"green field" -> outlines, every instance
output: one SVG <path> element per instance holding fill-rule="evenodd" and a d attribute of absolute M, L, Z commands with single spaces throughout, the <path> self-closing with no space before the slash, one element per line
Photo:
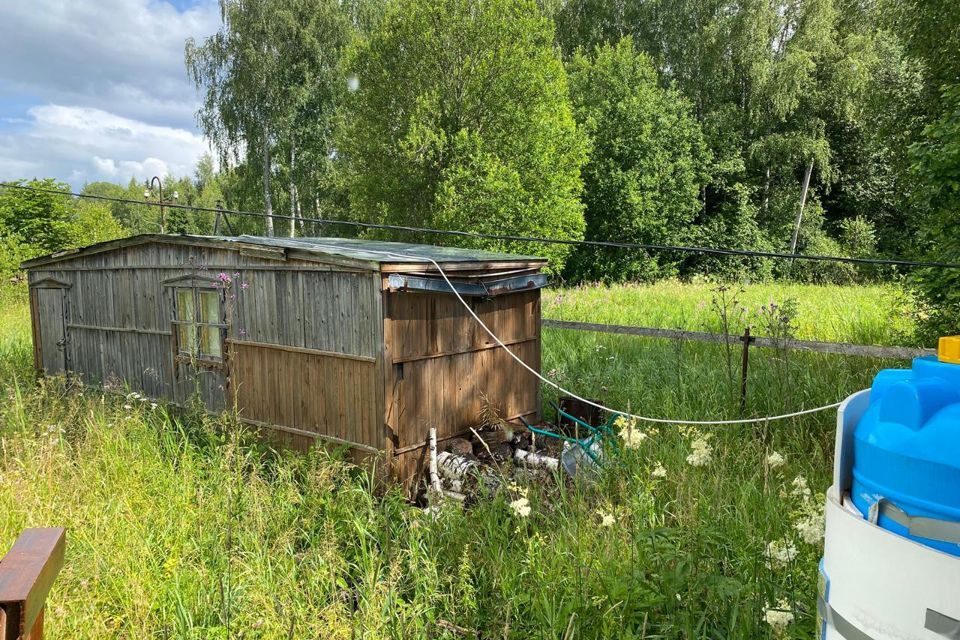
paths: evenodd
<path fill-rule="evenodd" d="M 795 338 L 865 344 L 913 346 L 914 338 L 913 303 L 902 289 L 893 285 L 851 286 L 777 283 L 762 283 L 729 287 L 724 295 L 738 301 L 730 330 L 739 334 L 748 323 L 755 327 L 754 334 L 759 335 L 762 328 L 761 308 L 773 302 L 780 306 L 792 300 L 796 303 L 797 313 L 794 323 Z M 590 286 L 556 289 L 544 294 L 543 317 L 567 320 L 703 331 L 722 331 L 722 326 L 712 301 L 720 296 L 716 284 L 663 281 L 658 283 L 614 286 Z"/>
<path fill-rule="evenodd" d="M 515 487 L 466 511 L 450 506 L 434 515 L 407 504 L 397 492 L 374 498 L 366 474 L 321 451 L 308 456 L 280 454 L 258 447 L 222 420 L 177 413 L 135 398 L 69 389 L 59 382 L 37 383 L 30 371 L 29 323 L 25 304 L 15 299 L 0 311 L 0 437 L 0 543 L 5 549 L 24 526 L 64 525 L 69 528 L 66 566 L 51 596 L 46 627 L 50 638 L 457 638 L 448 623 L 480 631 L 483 638 L 813 638 L 816 566 L 823 548 L 818 539 L 819 497 L 829 482 L 835 414 L 827 412 L 767 425 L 724 427 L 699 431 L 669 426 L 649 430 L 640 446 L 612 458 L 596 484 L 547 481 L 527 488 L 532 512 L 521 518 L 508 505 L 522 490 Z M 723 345 L 675 342 L 545 329 L 543 369 L 587 396 L 648 415 L 698 419 L 737 417 L 737 370 L 732 381 Z M 877 369 L 903 363 L 754 349 L 746 414 L 764 415 L 834 402 L 869 384 Z M 617 291 L 567 290 L 560 310 L 549 302 L 546 316 L 625 323 L 699 326 L 708 322 L 708 287 L 668 284 Z M 790 289 L 798 299 L 801 337 L 882 342 L 893 333 L 858 334 L 889 319 L 887 307 L 874 299 L 886 289 Z M 786 610 L 794 619 L 779 635 L 764 619 L 768 608 Z M 782 292 L 767 286 L 748 306 Z M 847 306 L 867 300 L 851 324 Z M 773 451 L 786 459 L 777 467 Z"/>

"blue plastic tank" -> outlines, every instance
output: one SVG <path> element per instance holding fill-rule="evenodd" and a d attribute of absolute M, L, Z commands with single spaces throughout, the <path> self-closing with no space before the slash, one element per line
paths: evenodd
<path fill-rule="evenodd" d="M 934 356 L 915 359 L 908 370 L 883 370 L 875 378 L 871 390 L 869 407 L 855 428 L 854 437 L 852 499 L 859 511 L 885 529 L 955 556 L 960 556 L 960 365 L 940 361 Z"/>

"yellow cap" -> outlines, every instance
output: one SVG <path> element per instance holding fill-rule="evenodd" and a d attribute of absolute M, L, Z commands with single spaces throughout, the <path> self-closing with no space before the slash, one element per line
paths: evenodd
<path fill-rule="evenodd" d="M 956 364 L 960 364 L 960 336 L 944 336 L 939 338 L 938 349 L 938 360 L 941 362 Z"/>

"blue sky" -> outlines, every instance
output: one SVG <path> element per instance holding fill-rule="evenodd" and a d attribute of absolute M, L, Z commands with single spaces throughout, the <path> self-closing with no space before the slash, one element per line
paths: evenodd
<path fill-rule="evenodd" d="M 141 179 L 157 174 L 191 174 L 198 159 L 209 147 L 197 130 L 195 116 L 199 97 L 186 75 L 183 59 L 184 43 L 189 36 L 201 41 L 220 26 L 216 0 L 0 0 L 0 131 L 0 180 L 51 176 L 79 188 L 87 181 L 104 180 L 126 183 L 132 176 Z"/>

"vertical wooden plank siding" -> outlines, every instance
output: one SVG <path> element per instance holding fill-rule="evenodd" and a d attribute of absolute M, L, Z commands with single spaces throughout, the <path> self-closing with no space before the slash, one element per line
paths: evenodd
<path fill-rule="evenodd" d="M 414 448 L 426 441 L 429 428 L 435 427 L 440 438 L 456 435 L 479 423 L 484 396 L 505 419 L 539 415 L 539 385 L 537 379 L 515 362 L 474 320 L 455 297 L 439 293 L 385 292 L 386 365 L 390 371 L 385 377 L 388 422 L 397 435 L 397 449 L 409 449 L 393 459 L 394 475 L 409 488 L 422 470 L 425 447 Z M 472 308 L 509 349 L 536 370 L 540 370 L 540 292 L 536 290 L 515 293 L 488 299 L 467 299 Z"/>
<path fill-rule="evenodd" d="M 320 271 L 261 271 L 246 269 L 242 274 L 249 287 L 237 295 L 246 327 L 233 344 L 233 380 L 241 418 L 380 449 L 384 446 L 382 418 L 382 324 L 372 320 L 379 317 L 379 275 L 370 272 Z"/>
<path fill-rule="evenodd" d="M 30 283 L 52 277 L 70 286 L 45 291 L 62 296 L 63 309 L 46 293 L 30 291 L 37 364 L 49 368 L 47 315 L 65 317 L 66 363 L 89 383 L 122 385 L 154 398 L 182 403 L 197 393 L 211 412 L 237 405 L 239 416 L 283 441 L 303 449 L 318 438 L 353 444 L 366 456 L 384 450 L 396 476 L 409 480 L 420 471 L 428 428 L 435 425 L 441 438 L 456 434 L 478 424 L 484 395 L 506 419 L 539 413 L 538 381 L 509 357 L 450 294 L 388 291 L 382 272 L 244 255 L 239 250 L 154 242 L 81 256 L 30 271 Z M 200 367 L 188 362 L 175 363 L 171 280 L 191 275 L 215 278 L 220 269 L 234 276 L 234 286 L 227 292 L 228 340 L 222 351 L 229 359 L 218 367 Z M 467 299 L 473 310 L 526 364 L 540 368 L 540 291 L 525 291 L 484 299 Z M 394 449 L 407 449 L 393 458 Z"/>
<path fill-rule="evenodd" d="M 234 356 L 232 378 L 235 385 L 240 418 L 260 423 L 292 428 L 303 432 L 382 449 L 383 441 L 374 437 L 377 427 L 371 407 L 377 404 L 377 394 L 381 388 L 376 360 L 372 359 L 360 360 L 300 351 L 278 349 L 256 343 L 238 341 L 232 344 Z"/>

